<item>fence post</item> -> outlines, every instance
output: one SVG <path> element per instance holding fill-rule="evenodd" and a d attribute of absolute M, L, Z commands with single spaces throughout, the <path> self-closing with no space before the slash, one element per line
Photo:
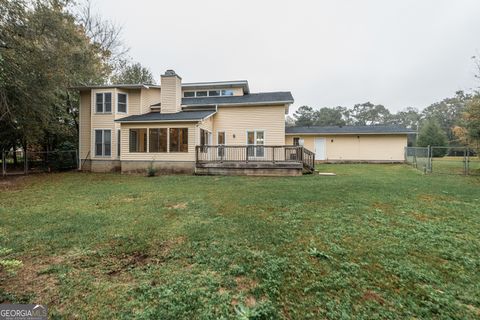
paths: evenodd
<path fill-rule="evenodd" d="M 275 147 L 272 147 L 272 160 L 274 164 L 275 162 Z"/>
<path fill-rule="evenodd" d="M 5 177 L 6 175 L 6 159 L 5 152 L 6 151 L 2 150 L 2 176 Z"/>
<path fill-rule="evenodd" d="M 470 151 L 468 147 L 466 147 L 466 157 L 465 161 L 466 161 L 465 165 L 465 169 L 466 175 L 469 175 L 469 161 L 470 163 L 469 157 Z"/>
<path fill-rule="evenodd" d="M 433 153 L 432 146 L 429 145 L 428 148 L 428 169 L 427 167 L 428 172 L 432 173 L 433 171 L 433 160 L 432 162 Z"/>
<path fill-rule="evenodd" d="M 28 150 L 24 149 L 24 174 L 27 175 L 28 173 L 28 164 L 27 155 L 27 151 Z"/>

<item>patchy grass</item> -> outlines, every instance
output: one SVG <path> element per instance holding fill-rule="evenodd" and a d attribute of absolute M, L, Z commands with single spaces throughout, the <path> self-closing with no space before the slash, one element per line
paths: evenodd
<path fill-rule="evenodd" d="M 217 318 L 250 319 L 354 319 L 442 318 L 475 319 L 480 317 L 480 179 L 476 177 L 422 175 L 414 169 L 400 165 L 323 165 L 320 170 L 338 173 L 335 177 L 308 176 L 284 178 L 167 176 L 151 178 L 110 174 L 92 174 L 70 173 L 31 176 L 0 185 L 0 244 L 6 254 L 1 258 L 21 261 L 22 265 L 13 273 L 0 268 L 0 302 L 32 302 L 48 304 L 52 317 L 72 318 L 207 319 Z"/>

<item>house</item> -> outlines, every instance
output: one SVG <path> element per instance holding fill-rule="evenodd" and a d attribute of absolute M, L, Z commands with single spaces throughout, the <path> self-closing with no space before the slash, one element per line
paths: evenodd
<path fill-rule="evenodd" d="M 300 145 L 315 152 L 315 160 L 326 162 L 404 162 L 404 151 L 407 146 L 407 139 L 408 135 L 416 134 L 414 130 L 396 126 L 333 126 L 325 127 L 314 126 L 310 127 L 286 127 L 286 144 Z"/>
<path fill-rule="evenodd" d="M 182 78 L 172 70 L 167 70 L 161 77 L 161 85 L 131 84 L 75 87 L 80 91 L 79 130 L 79 169 L 97 172 L 119 171 L 124 172 L 144 172 L 151 165 L 161 172 L 209 174 L 292 175 L 298 175 L 305 171 L 313 171 L 313 154 L 301 146 L 285 146 L 285 115 L 294 101 L 290 92 L 273 92 L 251 93 L 247 81 L 234 81 L 183 83 Z"/>

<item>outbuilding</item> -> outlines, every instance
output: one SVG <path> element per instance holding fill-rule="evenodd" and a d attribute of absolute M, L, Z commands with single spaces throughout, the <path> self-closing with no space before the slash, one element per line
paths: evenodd
<path fill-rule="evenodd" d="M 286 127 L 286 145 L 302 145 L 306 148 L 315 152 L 315 160 L 327 162 L 404 162 L 404 151 L 407 146 L 408 135 L 416 135 L 414 130 L 396 126 L 310 126 L 308 127 Z"/>

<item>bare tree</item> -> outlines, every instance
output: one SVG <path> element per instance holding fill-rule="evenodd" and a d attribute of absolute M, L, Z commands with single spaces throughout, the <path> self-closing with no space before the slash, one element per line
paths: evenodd
<path fill-rule="evenodd" d="M 74 14 L 77 20 L 83 27 L 88 38 L 89 37 L 94 44 L 98 45 L 108 58 L 108 62 L 114 70 L 126 58 L 129 48 L 125 46 L 122 38 L 121 37 L 123 27 L 112 21 L 104 19 L 104 18 L 93 10 L 91 0 L 86 0 L 76 8 Z"/>

